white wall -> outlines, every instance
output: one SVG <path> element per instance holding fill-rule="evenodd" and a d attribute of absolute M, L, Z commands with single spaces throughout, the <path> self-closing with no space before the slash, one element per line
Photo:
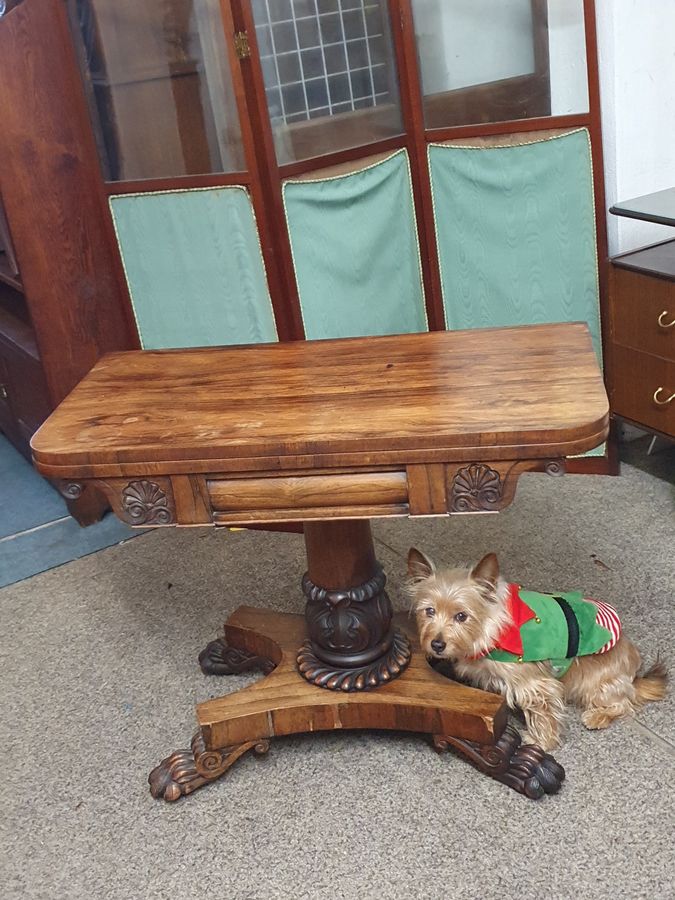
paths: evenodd
<path fill-rule="evenodd" d="M 606 192 L 607 206 L 619 201 L 675 186 L 675 0 L 596 0 Z M 675 236 L 675 229 L 608 215 L 610 255 Z"/>

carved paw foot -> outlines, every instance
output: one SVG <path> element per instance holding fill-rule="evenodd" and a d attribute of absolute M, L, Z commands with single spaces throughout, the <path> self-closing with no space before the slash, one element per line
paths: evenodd
<path fill-rule="evenodd" d="M 268 658 L 256 655 L 247 651 L 228 646 L 224 638 L 220 638 L 209 643 L 199 655 L 199 663 L 203 673 L 209 675 L 224 675 L 237 674 L 254 669 L 260 669 L 265 675 L 270 673 L 275 667 L 274 663 Z"/>
<path fill-rule="evenodd" d="M 565 771 L 552 756 L 537 746 L 532 744 L 522 745 L 519 732 L 512 726 L 508 724 L 502 735 L 494 745 L 482 745 L 450 736 L 436 735 L 433 740 L 435 748 L 440 751 L 446 750 L 452 747 L 465 756 L 481 770 L 490 776 L 532 799 L 539 799 L 546 794 L 557 793 L 565 777 Z"/>
<path fill-rule="evenodd" d="M 251 749 L 258 755 L 264 755 L 269 749 L 269 741 L 252 741 L 231 747 L 211 751 L 206 750 L 201 732 L 197 732 L 192 740 L 190 749 L 177 750 L 161 762 L 150 774 L 148 780 L 153 798 L 172 802 L 219 778 L 245 753 Z"/>

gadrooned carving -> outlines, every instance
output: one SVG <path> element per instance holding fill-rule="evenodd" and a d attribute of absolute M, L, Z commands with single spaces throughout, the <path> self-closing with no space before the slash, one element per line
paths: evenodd
<path fill-rule="evenodd" d="M 166 494 L 157 483 L 146 480 L 129 482 L 122 494 L 122 509 L 128 521 L 134 525 L 166 525 L 171 523 L 173 519 Z"/>
<path fill-rule="evenodd" d="M 342 668 L 328 665 L 316 656 L 311 640 L 306 641 L 300 648 L 297 659 L 298 669 L 305 679 L 316 685 L 330 690 L 350 692 L 369 690 L 376 688 L 398 677 L 407 666 L 411 657 L 411 647 L 409 639 L 404 632 L 397 629 L 394 633 L 392 645 L 384 655 L 370 664 L 354 668 Z"/>
<path fill-rule="evenodd" d="M 459 470 L 454 477 L 450 494 L 450 512 L 473 512 L 486 511 L 498 509 L 501 503 L 503 494 L 503 485 L 500 474 L 485 464 L 472 464 Z"/>

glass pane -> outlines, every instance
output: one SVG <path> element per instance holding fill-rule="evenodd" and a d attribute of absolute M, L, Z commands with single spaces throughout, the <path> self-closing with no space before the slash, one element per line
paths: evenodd
<path fill-rule="evenodd" d="M 618 215 L 671 226 L 675 226 L 675 188 L 670 188 L 661 191 L 615 204 L 610 211 Z"/>
<path fill-rule="evenodd" d="M 427 127 L 434 128 L 584 112 L 588 110 L 588 99 L 583 0 L 412 0 Z"/>
<path fill-rule="evenodd" d="M 403 133 L 398 86 L 386 0 L 253 0 L 252 5 L 270 115 L 278 159 L 282 164 L 373 142 Z"/>
<path fill-rule="evenodd" d="M 230 80 L 223 27 L 219 12 L 219 0 L 69 0 L 69 7 L 106 178 L 115 181 L 166 177 L 205 173 L 239 171 L 245 169 L 237 111 Z"/>

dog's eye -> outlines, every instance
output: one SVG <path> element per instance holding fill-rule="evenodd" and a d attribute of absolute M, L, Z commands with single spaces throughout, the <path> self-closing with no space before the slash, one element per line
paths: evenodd
<path fill-rule="evenodd" d="M 432 607 L 430 607 L 425 609 L 425 612 L 428 618 L 429 616 L 430 618 L 435 616 L 435 609 Z"/>
<path fill-rule="evenodd" d="M 465 622 L 468 617 L 466 613 L 462 611 L 456 613 L 454 617 L 455 621 L 460 622 L 458 623 Z"/>

